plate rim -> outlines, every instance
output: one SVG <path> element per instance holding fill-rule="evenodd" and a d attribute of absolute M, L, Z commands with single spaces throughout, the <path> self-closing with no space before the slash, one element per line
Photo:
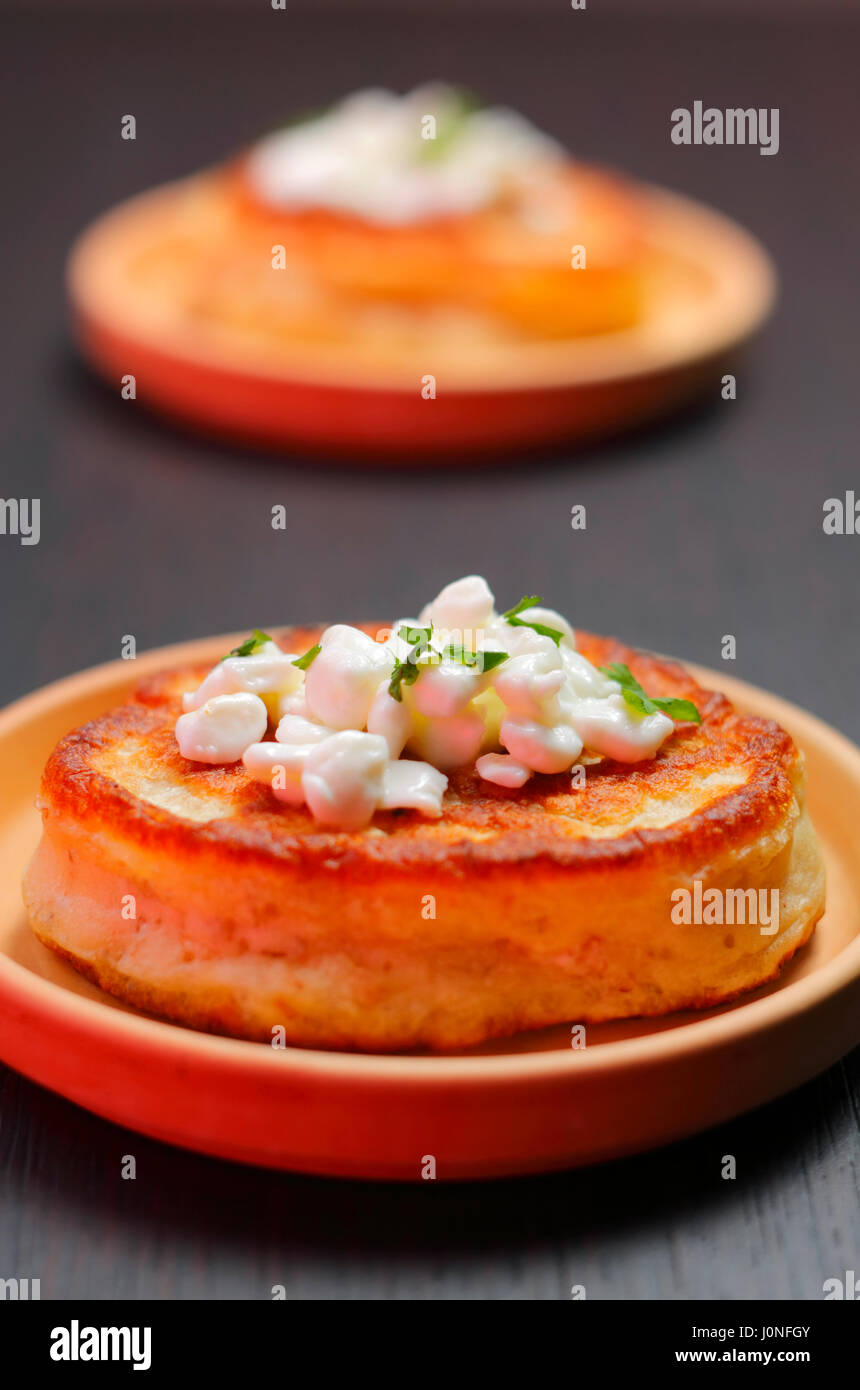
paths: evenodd
<path fill-rule="evenodd" d="M 489 1084 L 529 1083 L 570 1074 L 592 1079 L 705 1053 L 773 1030 L 834 998 L 860 980 L 860 932 L 833 957 L 803 978 L 711 1017 L 697 1018 L 658 1033 L 601 1043 L 599 1047 L 484 1054 L 391 1054 L 288 1047 L 275 1049 L 255 1042 L 212 1034 L 136 1013 L 73 992 L 39 974 L 0 951 L 0 997 L 28 1005 L 56 1024 L 64 1018 L 109 1042 L 119 1033 L 170 1060 L 206 1061 L 235 1070 L 269 1075 L 272 1067 L 296 1074 L 343 1079 L 351 1077 L 419 1086 Z M 135 685 L 144 675 L 173 663 L 206 659 L 243 634 L 231 634 L 179 642 L 146 651 L 132 661 L 118 659 L 73 673 L 25 695 L 0 711 L 0 740 L 18 725 L 56 710 L 92 687 L 107 692 L 118 684 Z M 804 724 L 851 769 L 860 784 L 860 747 L 817 716 L 761 688 L 694 663 L 682 663 L 707 688 L 723 690 L 733 702 L 765 700 L 774 718 L 795 728 Z"/>

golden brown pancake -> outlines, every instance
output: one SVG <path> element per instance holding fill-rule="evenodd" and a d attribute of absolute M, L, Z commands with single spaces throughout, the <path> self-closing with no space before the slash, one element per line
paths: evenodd
<path fill-rule="evenodd" d="M 642 320 L 659 270 L 646 243 L 650 225 L 647 201 L 639 190 L 610 174 L 576 164 L 559 176 L 559 188 L 575 210 L 552 235 L 531 230 L 515 208 L 502 207 L 391 227 L 320 209 L 294 212 L 262 204 L 252 193 L 241 162 L 202 172 L 137 200 L 102 229 L 97 257 L 74 271 L 79 291 L 125 328 L 207 359 L 216 350 L 222 360 L 301 364 L 307 370 L 352 360 L 397 382 L 410 373 L 419 383 L 430 362 L 440 378 L 455 379 L 476 355 L 492 364 L 498 352 L 516 352 L 529 343 L 571 341 L 629 329 Z M 573 246 L 587 247 L 587 265 L 572 269 Z M 283 254 L 283 270 L 272 265 Z"/>
<path fill-rule="evenodd" d="M 452 774 L 440 821 L 406 811 L 377 813 L 371 826 L 354 833 L 321 828 L 306 810 L 279 803 L 238 764 L 225 767 L 186 762 L 173 737 L 183 691 L 197 687 L 207 668 L 172 670 L 145 683 L 130 701 L 62 738 L 46 766 L 39 800 L 45 832 L 25 879 L 25 900 L 37 937 L 110 993 L 136 1007 L 190 1026 L 239 1037 L 322 1047 L 378 1050 L 459 1048 L 561 1022 L 584 1023 L 710 1007 L 770 980 L 808 939 L 824 907 L 824 865 L 805 806 L 803 756 L 776 722 L 737 714 L 723 695 L 702 690 L 680 665 L 580 632 L 577 646 L 596 666 L 624 661 L 650 694 L 694 700 L 703 723 L 681 723 L 652 760 L 632 765 L 601 759 L 588 767 L 585 787 L 573 791 L 569 774 L 535 777 L 518 791 L 487 785 L 471 769 Z M 759 922 L 679 924 L 672 893 L 697 890 L 779 890 L 778 931 L 765 935 Z M 317 640 L 319 629 L 303 628 L 281 634 L 283 649 L 302 652 Z"/>

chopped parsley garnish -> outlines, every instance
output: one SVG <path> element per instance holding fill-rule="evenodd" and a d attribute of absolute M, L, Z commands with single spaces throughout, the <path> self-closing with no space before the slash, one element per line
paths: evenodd
<path fill-rule="evenodd" d="M 397 636 L 409 644 L 409 651 L 404 659 L 396 659 L 389 685 L 389 695 L 398 702 L 402 702 L 402 684 L 413 685 L 420 674 L 419 659 L 428 649 L 432 633 L 432 626 L 425 628 L 411 628 L 403 624 L 398 630 Z"/>
<path fill-rule="evenodd" d="M 402 662 L 398 659 L 395 663 L 389 685 L 389 695 L 398 702 L 402 702 L 402 684 L 410 685 L 414 684 L 420 673 L 420 668 L 408 660 Z"/>
<path fill-rule="evenodd" d="M 315 644 L 299 657 L 293 660 L 292 664 L 302 670 L 307 670 L 321 650 L 320 644 Z"/>
<path fill-rule="evenodd" d="M 256 654 L 262 646 L 273 640 L 269 634 L 255 628 L 251 636 L 221 658 L 222 661 L 232 657 L 246 657 Z"/>
<path fill-rule="evenodd" d="M 482 671 L 490 671 L 509 658 L 507 652 L 487 651 L 475 652 L 458 645 L 449 645 L 443 649 L 443 656 L 448 659 L 459 664 Z"/>
<path fill-rule="evenodd" d="M 421 137 L 418 158 L 419 162 L 433 162 L 446 158 L 451 148 L 465 131 L 469 119 L 475 111 L 481 107 L 482 103 L 472 92 L 464 88 L 457 88 L 451 94 L 451 99 L 437 119 L 435 138 Z"/>
<path fill-rule="evenodd" d="M 674 697 L 664 698 L 648 696 L 625 664 L 613 664 L 600 668 L 603 673 L 622 686 L 621 692 L 627 704 L 632 708 L 647 714 L 662 712 L 675 720 L 687 721 L 701 723 L 701 717 L 697 708 L 691 701 Z"/>
<path fill-rule="evenodd" d="M 518 615 L 542 603 L 542 599 L 538 596 L 524 596 L 519 602 L 502 615 L 505 621 L 514 626 L 523 626 L 530 627 L 539 634 L 550 638 L 558 646 L 564 634 L 560 631 L 538 622 L 532 622 L 522 619 Z"/>

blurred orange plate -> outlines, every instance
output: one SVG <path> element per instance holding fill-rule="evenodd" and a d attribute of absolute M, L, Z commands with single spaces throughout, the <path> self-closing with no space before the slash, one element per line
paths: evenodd
<path fill-rule="evenodd" d="M 224 637 L 154 651 L 132 663 L 120 661 L 71 677 L 24 699 L 0 714 L 0 739 L 5 791 L 0 818 L 0 865 L 8 889 L 0 905 L 0 1056 L 16 1069 L 103 1117 L 170 1143 L 234 1160 L 283 1169 L 352 1177 L 418 1181 L 430 1155 L 439 1179 L 486 1178 L 568 1168 L 643 1150 L 694 1133 L 763 1103 L 821 1073 L 860 1041 L 860 864 L 855 842 L 860 818 L 860 750 L 811 715 L 738 681 L 692 667 L 702 685 L 722 689 L 741 709 L 777 719 L 795 737 L 807 756 L 810 807 L 828 865 L 828 906 L 815 934 L 778 981 L 718 1010 L 588 1027 L 586 1049 L 573 1050 L 569 1026 L 527 1034 L 462 1054 L 384 1056 L 272 1047 L 200 1033 L 148 1017 L 105 995 L 37 942 L 27 925 L 18 887 L 41 830 L 33 804 L 43 764 L 60 735 L 121 701 L 140 678 L 172 663 L 212 660 L 226 648 Z"/>
<path fill-rule="evenodd" d="M 718 400 L 720 377 L 736 349 L 758 329 L 772 308 L 777 283 L 771 261 L 756 240 L 730 220 L 695 202 L 649 187 L 640 188 L 651 262 L 650 308 L 643 322 L 632 329 L 576 340 L 486 345 L 436 373 L 438 395 L 431 401 L 422 399 L 414 365 L 375 366 L 359 361 L 354 348 L 335 344 L 285 344 L 276 361 L 259 347 L 170 321 L 135 284 L 127 267 L 171 236 L 201 235 L 195 200 L 206 174 L 136 196 L 98 219 L 80 238 L 69 257 L 68 281 L 77 337 L 86 358 L 119 391 L 123 375 L 135 375 L 139 402 L 193 429 L 224 438 L 282 450 L 298 448 L 401 463 L 461 454 L 490 456 L 617 433 L 663 415 L 706 391 Z"/>

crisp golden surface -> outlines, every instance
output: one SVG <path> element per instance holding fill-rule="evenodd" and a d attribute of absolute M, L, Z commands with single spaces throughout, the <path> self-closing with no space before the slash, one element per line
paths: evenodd
<path fill-rule="evenodd" d="M 239 766 L 205 767 L 182 759 L 172 734 L 182 691 L 196 686 L 204 670 L 174 670 L 144 684 L 131 701 L 63 739 L 46 766 L 40 801 L 46 831 L 27 878 L 25 894 L 36 933 L 118 997 L 184 1023 L 265 1040 L 280 1026 L 294 1043 L 382 1049 L 458 1047 L 561 1021 L 584 1022 L 712 1005 L 772 978 L 809 935 L 823 908 L 823 868 L 803 802 L 803 759 L 787 734 L 774 722 L 738 715 L 722 695 L 703 691 L 675 664 L 581 632 L 578 646 L 596 664 L 624 660 L 648 691 L 694 699 L 703 725 L 682 724 L 653 760 L 631 767 L 604 760 L 589 768 L 586 787 L 572 792 L 569 776 L 536 777 L 519 791 L 490 787 L 467 770 L 452 777 L 443 818 L 435 823 L 408 811 L 380 814 L 360 833 L 323 830 L 304 809 L 280 805 Z M 763 936 L 756 925 L 680 926 L 671 920 L 671 892 L 698 879 L 707 887 L 780 890 L 779 932 Z M 311 627 L 282 634 L 285 648 L 304 651 L 318 636 Z"/>

